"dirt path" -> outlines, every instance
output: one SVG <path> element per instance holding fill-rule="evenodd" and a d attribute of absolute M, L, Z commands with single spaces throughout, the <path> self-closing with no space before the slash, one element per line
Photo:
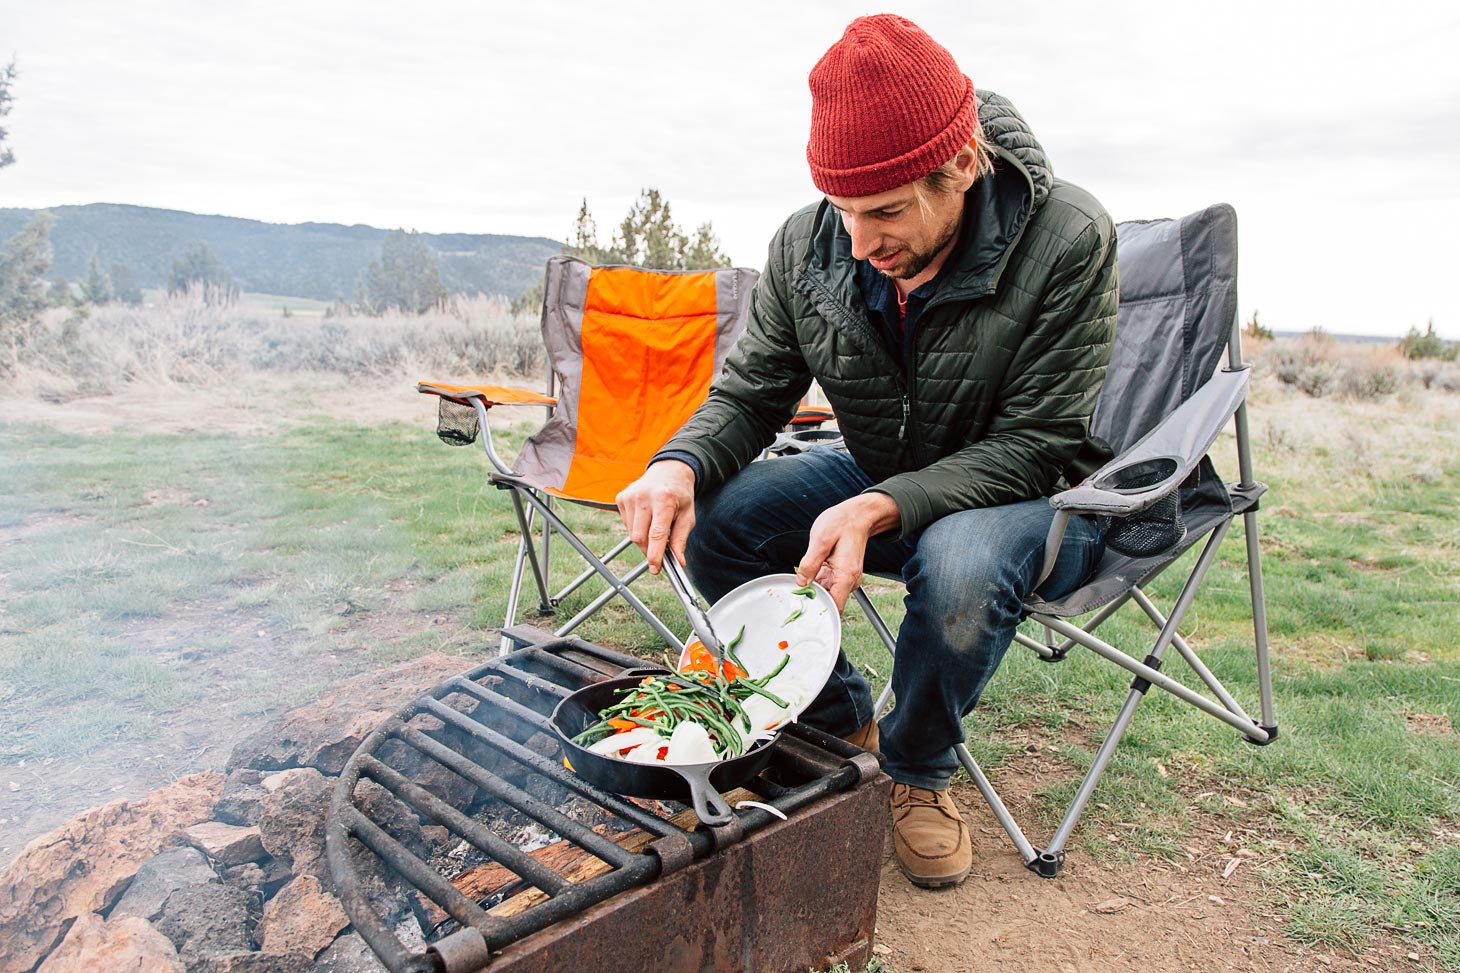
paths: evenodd
<path fill-rule="evenodd" d="M 1411 962 L 1399 945 L 1375 943 L 1361 954 L 1302 946 L 1286 939 L 1249 860 L 1230 866 L 1242 844 L 1254 836 L 1228 821 L 1202 820 L 1183 837 L 1185 861 L 1175 862 L 1143 856 L 1132 864 L 1094 862 L 1086 852 L 1073 849 L 1058 879 L 1043 880 L 1028 872 L 971 783 L 961 777 L 954 785 L 954 796 L 971 827 L 975 863 L 969 878 L 955 890 L 917 890 L 900 872 L 888 842 L 883 861 L 878 918 L 878 953 L 898 973 L 978 973 L 989 970 L 1016 970 L 1022 973 L 1077 973 L 1130 970 L 1145 973 L 1184 973 L 1191 970 L 1272 973 L 1430 969 L 1431 964 Z M 1030 820 L 1029 798 L 1014 784 L 1001 790 L 1017 819 Z M 993 776 L 996 786 L 1020 779 L 1030 770 L 1016 757 Z"/>

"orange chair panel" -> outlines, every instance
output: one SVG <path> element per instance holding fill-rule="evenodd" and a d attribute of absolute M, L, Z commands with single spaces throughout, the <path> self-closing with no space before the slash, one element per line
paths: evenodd
<path fill-rule="evenodd" d="M 656 274 L 622 268 L 596 268 L 590 275 L 581 332 L 583 359 L 574 456 L 562 490 L 568 495 L 611 504 L 619 489 L 641 475 L 649 458 L 671 437 L 706 398 L 713 375 L 718 312 L 715 274 Z M 644 392 L 652 389 L 652 408 Z"/>

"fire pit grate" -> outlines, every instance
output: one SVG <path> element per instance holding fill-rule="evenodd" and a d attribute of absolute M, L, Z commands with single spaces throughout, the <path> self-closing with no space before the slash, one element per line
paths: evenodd
<path fill-rule="evenodd" d="M 724 827 L 709 828 L 686 819 L 682 804 L 631 800 L 600 789 L 567 770 L 548 721 L 554 706 L 573 691 L 643 665 L 640 660 L 576 639 L 559 639 L 526 646 L 445 681 L 379 725 L 347 763 L 336 787 L 326 832 L 329 864 L 338 893 L 353 924 L 385 965 L 396 973 L 456 973 L 483 968 L 506 947 L 564 923 L 631 890 L 655 886 L 674 874 L 756 843 L 758 833 L 792 828 L 837 796 L 876 779 L 885 785 L 876 756 L 800 724 L 787 728 L 766 771 L 748 786 L 757 801 L 781 813 L 746 806 Z M 517 878 L 480 901 L 461 891 L 421 844 L 419 822 L 443 829 L 480 859 L 503 867 Z M 383 875 L 404 883 L 431 918 L 425 946 L 413 948 L 396 935 L 378 903 Z M 529 820 L 577 849 L 590 867 L 564 875 L 520 846 L 522 828 L 507 826 L 512 818 Z M 882 847 L 878 829 L 873 852 L 870 907 L 875 916 L 876 865 Z M 809 883 L 826 886 L 825 869 L 801 869 Z M 506 910 L 502 898 L 513 893 L 530 896 Z M 857 802 L 885 813 L 881 798 Z M 767 875 L 749 883 L 767 891 Z M 870 949 L 870 917 L 862 944 Z"/>

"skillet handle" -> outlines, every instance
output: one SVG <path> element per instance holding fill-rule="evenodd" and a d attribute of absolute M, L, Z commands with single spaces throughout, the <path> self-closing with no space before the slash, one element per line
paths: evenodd
<path fill-rule="evenodd" d="M 711 827 L 721 827 L 735 821 L 736 817 L 732 809 L 710 782 L 709 777 L 711 768 L 717 765 L 688 765 L 672 766 L 668 767 L 683 778 L 689 786 L 693 808 L 701 823 Z"/>

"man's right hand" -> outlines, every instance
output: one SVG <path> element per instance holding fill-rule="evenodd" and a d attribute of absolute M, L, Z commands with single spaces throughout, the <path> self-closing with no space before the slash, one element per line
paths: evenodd
<path fill-rule="evenodd" d="M 617 495 L 616 504 L 630 539 L 643 551 L 651 573 L 659 573 L 667 545 L 683 564 L 685 543 L 695 523 L 694 502 L 695 473 L 689 465 L 679 460 L 665 459 L 652 464 L 644 474 Z"/>

